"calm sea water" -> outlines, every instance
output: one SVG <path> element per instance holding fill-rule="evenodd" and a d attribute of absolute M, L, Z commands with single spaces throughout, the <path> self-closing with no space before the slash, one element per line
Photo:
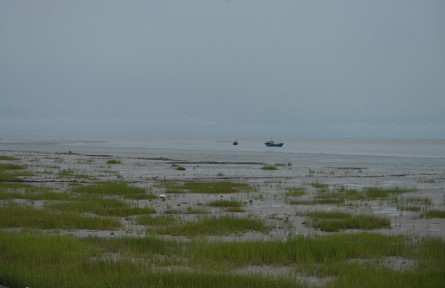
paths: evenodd
<path fill-rule="evenodd" d="M 157 158 L 161 157 L 176 160 L 197 162 L 201 161 L 257 163 L 278 164 L 290 164 L 297 169 L 311 169 L 316 171 L 331 167 L 358 167 L 366 169 L 371 175 L 394 175 L 398 174 L 417 175 L 433 175 L 440 178 L 445 178 L 445 140 L 397 140 L 375 139 L 312 139 L 306 138 L 274 139 L 285 143 L 282 148 L 269 148 L 264 145 L 266 139 L 252 138 L 238 138 L 239 146 L 231 145 L 234 139 L 216 138 L 154 138 L 60 139 L 26 138 L 0 138 L 0 154 L 9 153 L 23 154 L 30 153 L 66 153 L 71 152 L 86 155 L 111 155 L 115 157 L 148 158 Z M 410 185 L 405 183 L 406 179 L 402 177 L 400 182 L 389 183 L 388 185 Z M 437 182 L 440 188 L 444 188 L 442 182 Z"/>
<path fill-rule="evenodd" d="M 186 160 L 195 160 L 204 159 L 217 161 L 221 159 L 255 161 L 264 158 L 292 158 L 297 155 L 301 157 L 321 155 L 326 156 L 357 156 L 395 157 L 404 158 L 445 159 L 445 140 L 363 139 L 305 138 L 293 138 L 273 139 L 285 143 L 282 148 L 266 147 L 263 142 L 270 139 L 252 138 L 238 138 L 239 145 L 235 146 L 231 143 L 236 139 L 202 137 L 198 138 L 186 137 L 179 138 L 169 137 L 149 137 L 145 138 L 109 138 L 99 139 L 89 138 L 77 139 L 71 138 L 67 139 L 47 138 L 0 138 L 0 151 L 20 151 L 48 153 L 53 152 L 73 152 L 87 154 L 107 154 L 134 157 L 157 157 L 178 158 Z"/>

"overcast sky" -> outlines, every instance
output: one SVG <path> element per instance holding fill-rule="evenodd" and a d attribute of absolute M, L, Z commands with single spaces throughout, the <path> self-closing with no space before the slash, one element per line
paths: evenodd
<path fill-rule="evenodd" d="M 44 0 L 16 1 L 0 0 L 0 135 L 131 136 L 176 135 L 290 137 L 316 136 L 321 137 L 434 138 L 445 138 L 445 0 L 421 0 L 318 1 L 310 0 L 206 0 L 82 1 Z"/>

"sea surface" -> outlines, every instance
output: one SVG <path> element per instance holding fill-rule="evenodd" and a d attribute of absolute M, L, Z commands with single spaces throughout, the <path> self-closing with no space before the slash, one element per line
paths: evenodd
<path fill-rule="evenodd" d="M 352 166 L 365 164 L 372 166 L 395 166 L 429 167 L 438 169 L 445 168 L 445 140 L 407 139 L 361 139 L 339 138 L 291 138 L 273 139 L 278 142 L 284 142 L 284 147 L 265 147 L 264 142 L 271 139 L 253 138 L 241 138 L 235 139 L 211 137 L 155 137 L 133 138 L 24 138 L 2 137 L 0 141 L 0 151 L 30 152 L 37 153 L 76 153 L 90 155 L 109 155 L 123 157 L 146 158 L 165 158 L 188 161 L 248 162 L 305 164 L 309 166 L 316 164 L 327 166 Z M 232 145 L 234 140 L 238 140 L 239 146 Z"/>
<path fill-rule="evenodd" d="M 60 151 L 73 150 L 97 152 L 140 153 L 149 154 L 158 153 L 175 154 L 179 151 L 186 154 L 191 153 L 195 150 L 212 153 L 229 152 L 242 152 L 265 153 L 270 152 L 288 154 L 322 154 L 345 155 L 380 156 L 410 157 L 423 158 L 445 158 L 445 140 L 413 139 L 364 139 L 342 138 L 294 138 L 272 139 L 278 142 L 285 142 L 284 146 L 280 148 L 274 147 L 265 147 L 264 142 L 271 139 L 251 138 L 232 139 L 211 137 L 184 137 L 180 138 L 172 137 L 121 138 L 18 138 L 0 138 L 0 150 L 47 151 Z M 238 146 L 231 145 L 234 140 L 240 141 Z"/>

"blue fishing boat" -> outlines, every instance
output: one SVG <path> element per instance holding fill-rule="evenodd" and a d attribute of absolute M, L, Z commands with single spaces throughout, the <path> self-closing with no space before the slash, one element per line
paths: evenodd
<path fill-rule="evenodd" d="M 285 144 L 282 142 L 276 143 L 275 141 L 271 140 L 267 141 L 266 140 L 265 145 L 268 147 L 281 147 Z"/>

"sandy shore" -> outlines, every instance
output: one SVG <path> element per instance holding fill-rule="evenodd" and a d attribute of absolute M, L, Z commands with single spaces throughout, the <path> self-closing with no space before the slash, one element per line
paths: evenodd
<path fill-rule="evenodd" d="M 300 155 L 285 162 L 286 158 L 273 158 L 284 161 L 280 163 L 267 162 L 267 157 L 256 161 L 246 158 L 211 159 L 207 161 L 204 156 L 195 161 L 179 158 L 155 157 L 119 156 L 106 154 L 96 155 L 69 152 L 63 153 L 44 153 L 38 152 L 4 151 L 0 154 L 18 158 L 20 164 L 28 165 L 28 171 L 33 172 L 33 176 L 25 177 L 24 180 L 38 186 L 50 186 L 61 192 L 68 190 L 71 183 L 87 183 L 112 180 L 126 181 L 157 195 L 166 194 L 167 200 L 133 200 L 140 207 L 149 206 L 154 208 L 160 216 L 168 209 L 174 209 L 179 212 L 175 216 L 188 221 L 200 216 L 186 213 L 188 207 L 197 208 L 208 202 L 219 199 L 236 199 L 245 202 L 244 212 L 230 213 L 220 208 L 206 207 L 212 215 L 233 214 L 239 216 L 251 216 L 264 220 L 267 225 L 272 228 L 270 233 L 264 234 L 258 232 L 221 237 L 229 239 L 263 239 L 284 238 L 291 235 L 304 234 L 321 234 L 326 233 L 306 225 L 307 219 L 306 213 L 310 211 L 342 211 L 359 214 L 363 213 L 387 216 L 391 221 L 391 228 L 376 230 L 385 234 L 400 234 L 424 236 L 438 236 L 445 239 L 445 218 L 424 218 L 422 213 L 426 209 L 445 210 L 445 171 L 443 166 L 432 159 L 417 159 L 377 157 L 359 157 L 345 156 L 340 160 L 333 161 L 329 155 Z M 399 200 L 384 199 L 364 201 L 347 201 L 343 204 L 291 205 L 291 197 L 285 195 L 287 190 L 294 187 L 305 187 L 307 192 L 301 199 L 311 200 L 319 193 L 312 183 L 324 183 L 332 190 L 340 186 L 357 189 L 368 187 L 402 187 L 413 188 L 413 191 L 399 196 Z M 160 180 L 167 180 L 183 182 L 191 180 L 204 181 L 219 181 L 226 180 L 247 183 L 255 187 L 255 191 L 220 195 L 196 193 L 166 193 L 165 188 L 159 185 Z M 123 219 L 124 228 L 118 231 L 64 231 L 79 236 L 97 235 L 105 237 L 134 236 L 145 236 L 145 227 Z M 419 207 L 421 211 L 408 211 L 399 207 L 404 199 L 430 198 L 430 204 Z M 75 175 L 83 177 L 70 176 L 66 177 L 60 175 L 60 171 L 69 170 Z M 264 170 L 260 168 L 266 165 L 275 165 L 276 170 Z M 119 164 L 106 164 L 109 159 L 120 160 Z M 42 201 L 32 201 L 33 206 L 42 207 Z M 186 170 L 176 170 L 179 165 Z"/>

